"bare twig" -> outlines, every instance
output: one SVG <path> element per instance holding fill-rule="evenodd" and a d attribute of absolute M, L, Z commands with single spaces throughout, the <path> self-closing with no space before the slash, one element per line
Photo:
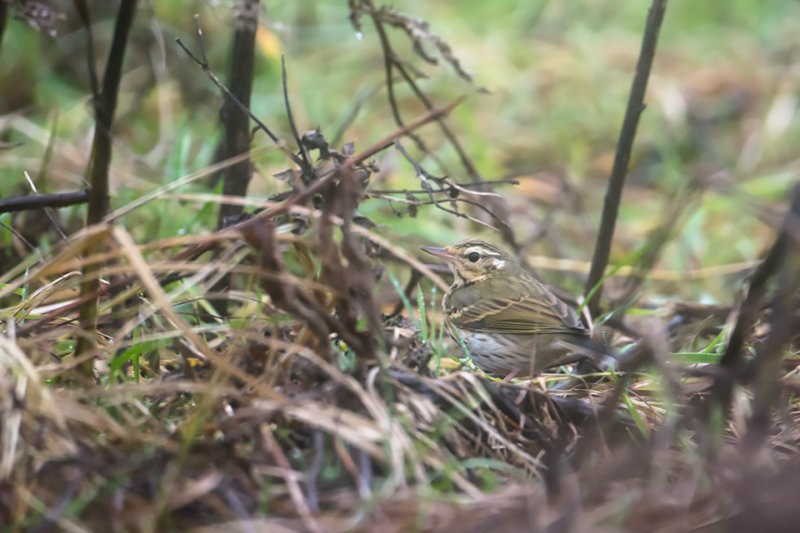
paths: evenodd
<path fill-rule="evenodd" d="M 63 240 L 67 238 L 65 233 L 49 209 L 43 207 L 43 211 L 50 222 L 55 229 Z M 35 184 L 29 174 L 28 171 L 24 171 L 24 174 L 34 194 L 39 194 Z M 51 141 L 48 146 L 52 146 L 52 142 L 53 136 L 51 136 Z"/>
<path fill-rule="evenodd" d="M 584 295 L 589 295 L 601 281 L 609 260 L 615 225 L 633 144 L 641 113 L 644 109 L 644 96 L 654 56 L 659 33 L 666 7 L 666 0 L 653 0 L 649 11 L 638 62 L 618 143 L 613 167 L 605 197 L 604 206 L 590 271 L 584 290 Z M 603 286 L 599 286 L 587 303 L 590 312 L 595 317 L 599 311 L 599 304 Z"/>
<path fill-rule="evenodd" d="M 479 220 L 468 216 L 453 209 L 443 206 L 441 202 L 434 197 L 432 188 L 429 181 L 431 179 L 441 183 L 447 183 L 446 179 L 433 176 L 428 172 L 417 162 L 413 159 L 398 141 L 394 145 L 414 168 L 418 178 L 424 187 L 429 199 L 429 203 L 444 211 L 461 218 L 465 218 L 473 221 L 477 223 L 493 229 L 497 228 Z M 504 223 L 499 218 L 484 207 L 482 208 L 502 224 Z"/>
<path fill-rule="evenodd" d="M 85 30 L 87 39 L 87 49 L 88 69 L 90 80 L 90 86 L 93 98 L 99 98 L 99 90 L 96 69 L 96 63 L 91 25 L 91 20 L 86 0 L 74 0 L 74 5 L 78 13 Z"/>
<path fill-rule="evenodd" d="M 372 20 L 381 42 L 389 103 L 396 123 L 402 127 L 403 123 L 396 99 L 393 83 L 393 70 L 397 71 L 419 101 L 430 111 L 434 108 L 433 102 L 419 87 L 415 78 L 423 75 L 417 72 L 410 72 L 411 66 L 400 59 L 392 47 L 384 26 L 386 24 L 399 28 L 405 32 L 412 41 L 415 53 L 429 63 L 436 65 L 437 61 L 426 52 L 422 43 L 422 36 L 432 41 L 444 59 L 455 69 L 459 76 L 472 83 L 471 77 L 464 72 L 447 44 L 427 31 L 427 23 L 398 13 L 392 8 L 382 7 L 377 9 L 371 0 L 364 0 L 359 2 L 350 2 L 351 20 L 356 28 L 360 27 L 358 19 L 362 13 L 367 13 Z M 475 181 L 483 181 L 482 176 L 443 117 L 437 120 L 443 134 L 456 152 L 468 176 Z M 519 247 L 512 229 L 507 223 L 500 223 L 495 229 L 499 230 L 503 238 L 513 250 L 519 251 Z M 427 148 L 419 137 L 409 135 L 420 150 L 435 160 L 445 174 L 450 174 L 441 160 Z M 495 220 L 503 220 L 504 216 L 498 216 L 493 213 L 505 211 L 505 207 L 501 199 L 490 199 L 492 215 Z"/>
<path fill-rule="evenodd" d="M 518 185 L 519 181 L 515 179 L 497 179 L 499 180 L 484 181 L 458 184 L 448 181 L 448 185 L 455 187 L 460 191 L 479 196 L 501 196 L 494 193 L 473 190 L 468 187 L 478 186 L 508 184 Z M 369 189 L 369 192 L 379 195 L 396 194 L 420 194 L 430 192 L 435 193 L 450 193 L 450 190 L 443 188 L 430 190 L 424 189 Z"/>
<path fill-rule="evenodd" d="M 88 190 L 65 193 L 45 194 L 36 194 L 25 196 L 4 198 L 0 199 L 0 213 L 41 209 L 49 207 L 64 207 L 86 203 L 88 199 Z"/>
<path fill-rule="evenodd" d="M 775 302 L 771 309 L 770 332 L 766 342 L 757 350 L 755 362 L 755 392 L 753 410 L 744 444 L 745 449 L 752 451 L 760 447 L 769 434 L 771 417 L 774 409 L 779 406 L 779 401 L 783 387 L 781 377 L 783 373 L 782 360 L 785 348 L 796 331 L 794 312 L 796 306 L 795 295 L 800 282 L 800 258 L 797 241 L 793 238 L 789 255 L 791 259 L 787 259 L 778 277 L 779 289 L 776 293 Z"/>
<path fill-rule="evenodd" d="M 286 68 L 284 55 L 281 55 L 281 63 L 282 85 L 285 107 L 289 124 L 300 153 L 302 174 L 306 185 L 312 180 L 313 168 L 306 149 L 301 139 L 292 113 L 290 101 L 288 94 Z"/>
<path fill-rule="evenodd" d="M 259 214 L 257 218 L 268 219 L 285 212 L 293 205 L 299 204 L 305 201 L 322 190 L 330 180 L 339 174 L 362 163 L 377 153 L 392 145 L 397 139 L 411 131 L 440 117 L 447 114 L 462 102 L 464 98 L 460 98 L 446 106 L 430 111 L 416 120 L 398 129 L 375 143 L 371 147 L 357 155 L 350 157 L 338 167 L 330 170 L 320 176 L 318 180 L 305 189 L 299 192 L 278 207 Z"/>
<path fill-rule="evenodd" d="M 475 223 L 491 229 L 497 229 L 497 227 L 476 218 L 446 207 L 441 205 L 441 201 L 434 198 L 427 201 L 414 200 L 407 198 L 400 198 L 383 195 L 368 193 L 367 197 L 383 199 L 389 202 L 395 202 L 413 206 L 420 206 L 433 205 L 442 210 L 458 217 L 463 218 Z M 452 198 L 447 201 L 453 203 L 461 202 L 472 206 L 486 213 L 496 220 L 500 226 L 506 224 L 485 206 L 477 202 L 463 198 Z M 398 211 L 398 215 L 403 214 Z"/>
<path fill-rule="evenodd" d="M 198 39 L 201 49 L 201 58 L 199 58 L 188 49 L 182 42 L 180 38 L 176 38 L 176 42 L 193 61 L 198 64 L 216 86 L 221 89 L 226 96 L 233 99 L 231 100 L 257 124 L 258 128 L 265 132 L 277 147 L 282 150 L 287 157 L 300 167 L 303 161 L 287 147 L 284 141 L 280 139 L 257 117 L 245 106 L 239 102 L 227 87 L 220 81 L 218 77 L 210 67 L 206 56 L 202 38 L 202 33 L 198 22 Z"/>
<path fill-rule="evenodd" d="M 791 205 L 780 234 L 775 244 L 776 252 L 769 255 L 778 256 L 775 275 L 778 281 L 771 310 L 769 335 L 763 345 L 758 349 L 755 360 L 755 392 L 753 412 L 744 445 L 751 450 L 756 449 L 763 441 L 768 432 L 770 414 L 778 399 L 780 390 L 781 361 L 783 348 L 796 332 L 793 327 L 800 276 L 800 184 L 795 184 L 792 193 Z"/>

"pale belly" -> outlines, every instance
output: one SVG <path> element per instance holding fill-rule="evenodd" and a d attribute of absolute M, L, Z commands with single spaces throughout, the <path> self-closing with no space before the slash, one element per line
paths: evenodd
<path fill-rule="evenodd" d="M 538 374 L 545 368 L 565 355 L 567 351 L 566 348 L 557 343 L 555 338 L 547 335 L 491 335 L 483 333 L 470 333 L 461 335 L 474 363 L 485 372 L 493 376 L 502 378 L 513 372 L 520 377 L 531 376 Z"/>

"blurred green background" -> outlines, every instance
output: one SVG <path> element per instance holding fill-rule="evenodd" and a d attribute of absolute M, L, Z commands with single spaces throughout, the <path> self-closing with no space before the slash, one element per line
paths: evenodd
<path fill-rule="evenodd" d="M 799 132 L 796 107 L 800 84 L 800 3 L 790 0 L 720 2 L 675 0 L 668 5 L 627 184 L 612 260 L 620 262 L 642 246 L 654 229 L 667 224 L 675 231 L 656 266 L 678 276 L 651 285 L 652 295 L 697 301 L 730 301 L 732 282 L 739 283 L 747 270 L 681 281 L 682 272 L 752 261 L 769 245 L 789 186 L 797 180 Z M 436 105 L 444 106 L 463 94 L 469 97 L 447 120 L 485 180 L 516 178 L 520 185 L 497 187 L 507 204 L 508 219 L 526 256 L 574 260 L 573 268 L 551 270 L 542 277 L 579 293 L 582 284 L 581 262 L 590 260 L 607 180 L 635 66 L 649 2 L 611 0 L 470 2 L 466 1 L 394 2 L 398 11 L 426 20 L 474 78 L 474 86 L 459 78 L 443 60 L 436 66 L 421 62 L 400 30 L 388 29 L 397 53 L 429 76 L 419 84 Z M 193 14 L 198 13 L 212 70 L 226 80 L 232 36 L 233 2 L 141 2 L 128 50 L 116 119 L 112 175 L 112 208 L 118 208 L 155 189 L 211 164 L 219 134 L 219 91 L 175 43 L 176 36 L 197 51 Z M 349 23 L 347 2 L 298 0 L 293 2 L 262 2 L 252 111 L 289 143 L 291 137 L 280 87 L 280 56 L 285 53 L 293 111 L 301 132 L 319 126 L 330 141 L 357 106 L 363 104 L 338 143 L 354 141 L 357 153 L 396 128 L 387 102 L 381 46 L 369 18 L 363 16 L 361 35 Z M 69 1 L 53 2 L 53 27 L 37 30 L 20 14 L 8 21 L 0 52 L 0 142 L 22 145 L 0 152 L 2 196 L 29 194 L 23 171 L 29 172 L 40 193 L 82 190 L 93 131 L 85 35 Z M 375 199 L 363 202 L 359 211 L 379 224 L 377 231 L 403 246 L 442 245 L 467 236 L 501 237 L 484 228 L 431 207 L 422 207 L 414 218 L 400 206 Z M 214 229 L 217 206 L 160 197 L 120 219 L 139 242 Z M 435 125 L 427 125 L 420 134 L 441 163 L 419 153 L 408 139 L 402 143 L 430 172 L 460 182 L 469 182 L 455 152 Z M 268 148 L 258 154 L 250 194 L 260 198 L 287 188 L 272 176 L 290 166 L 261 132 L 254 137 L 253 148 Z M 392 148 L 376 157 L 381 169 L 369 186 L 374 189 L 419 189 L 413 168 Z M 0 215 L 3 242 L 24 254 L 7 229 L 13 226 L 35 245 L 46 246 L 58 238 L 47 221 L 32 214 Z M 99 75 L 106 58 L 117 2 L 91 4 Z M 408 87 L 395 85 L 403 118 L 409 122 L 425 112 Z M 59 221 L 69 232 L 81 227 L 85 207 L 58 210 Z M 208 181 L 197 181 L 178 192 L 207 192 Z M 1 268 L 10 268 L 14 258 L 7 250 Z"/>

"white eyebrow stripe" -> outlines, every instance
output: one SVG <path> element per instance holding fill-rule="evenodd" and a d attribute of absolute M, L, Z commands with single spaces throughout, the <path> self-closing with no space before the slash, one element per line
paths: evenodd
<path fill-rule="evenodd" d="M 497 256 L 501 255 L 497 252 L 480 247 L 473 247 L 468 249 L 467 248 L 467 253 L 477 252 L 482 254 L 484 255 L 493 256 Z"/>

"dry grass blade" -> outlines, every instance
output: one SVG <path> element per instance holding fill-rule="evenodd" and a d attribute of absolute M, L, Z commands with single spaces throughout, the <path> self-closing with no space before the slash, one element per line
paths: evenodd
<path fill-rule="evenodd" d="M 217 353 L 210 349 L 206 343 L 173 308 L 163 289 L 128 232 L 121 228 L 115 227 L 112 232 L 115 239 L 125 253 L 134 271 L 137 275 L 145 288 L 155 302 L 155 306 L 160 312 L 164 313 L 176 328 L 182 333 L 195 349 L 220 369 L 250 384 L 261 394 L 268 398 L 279 400 L 284 397 L 272 389 L 255 382 L 253 378 L 221 357 Z"/>

